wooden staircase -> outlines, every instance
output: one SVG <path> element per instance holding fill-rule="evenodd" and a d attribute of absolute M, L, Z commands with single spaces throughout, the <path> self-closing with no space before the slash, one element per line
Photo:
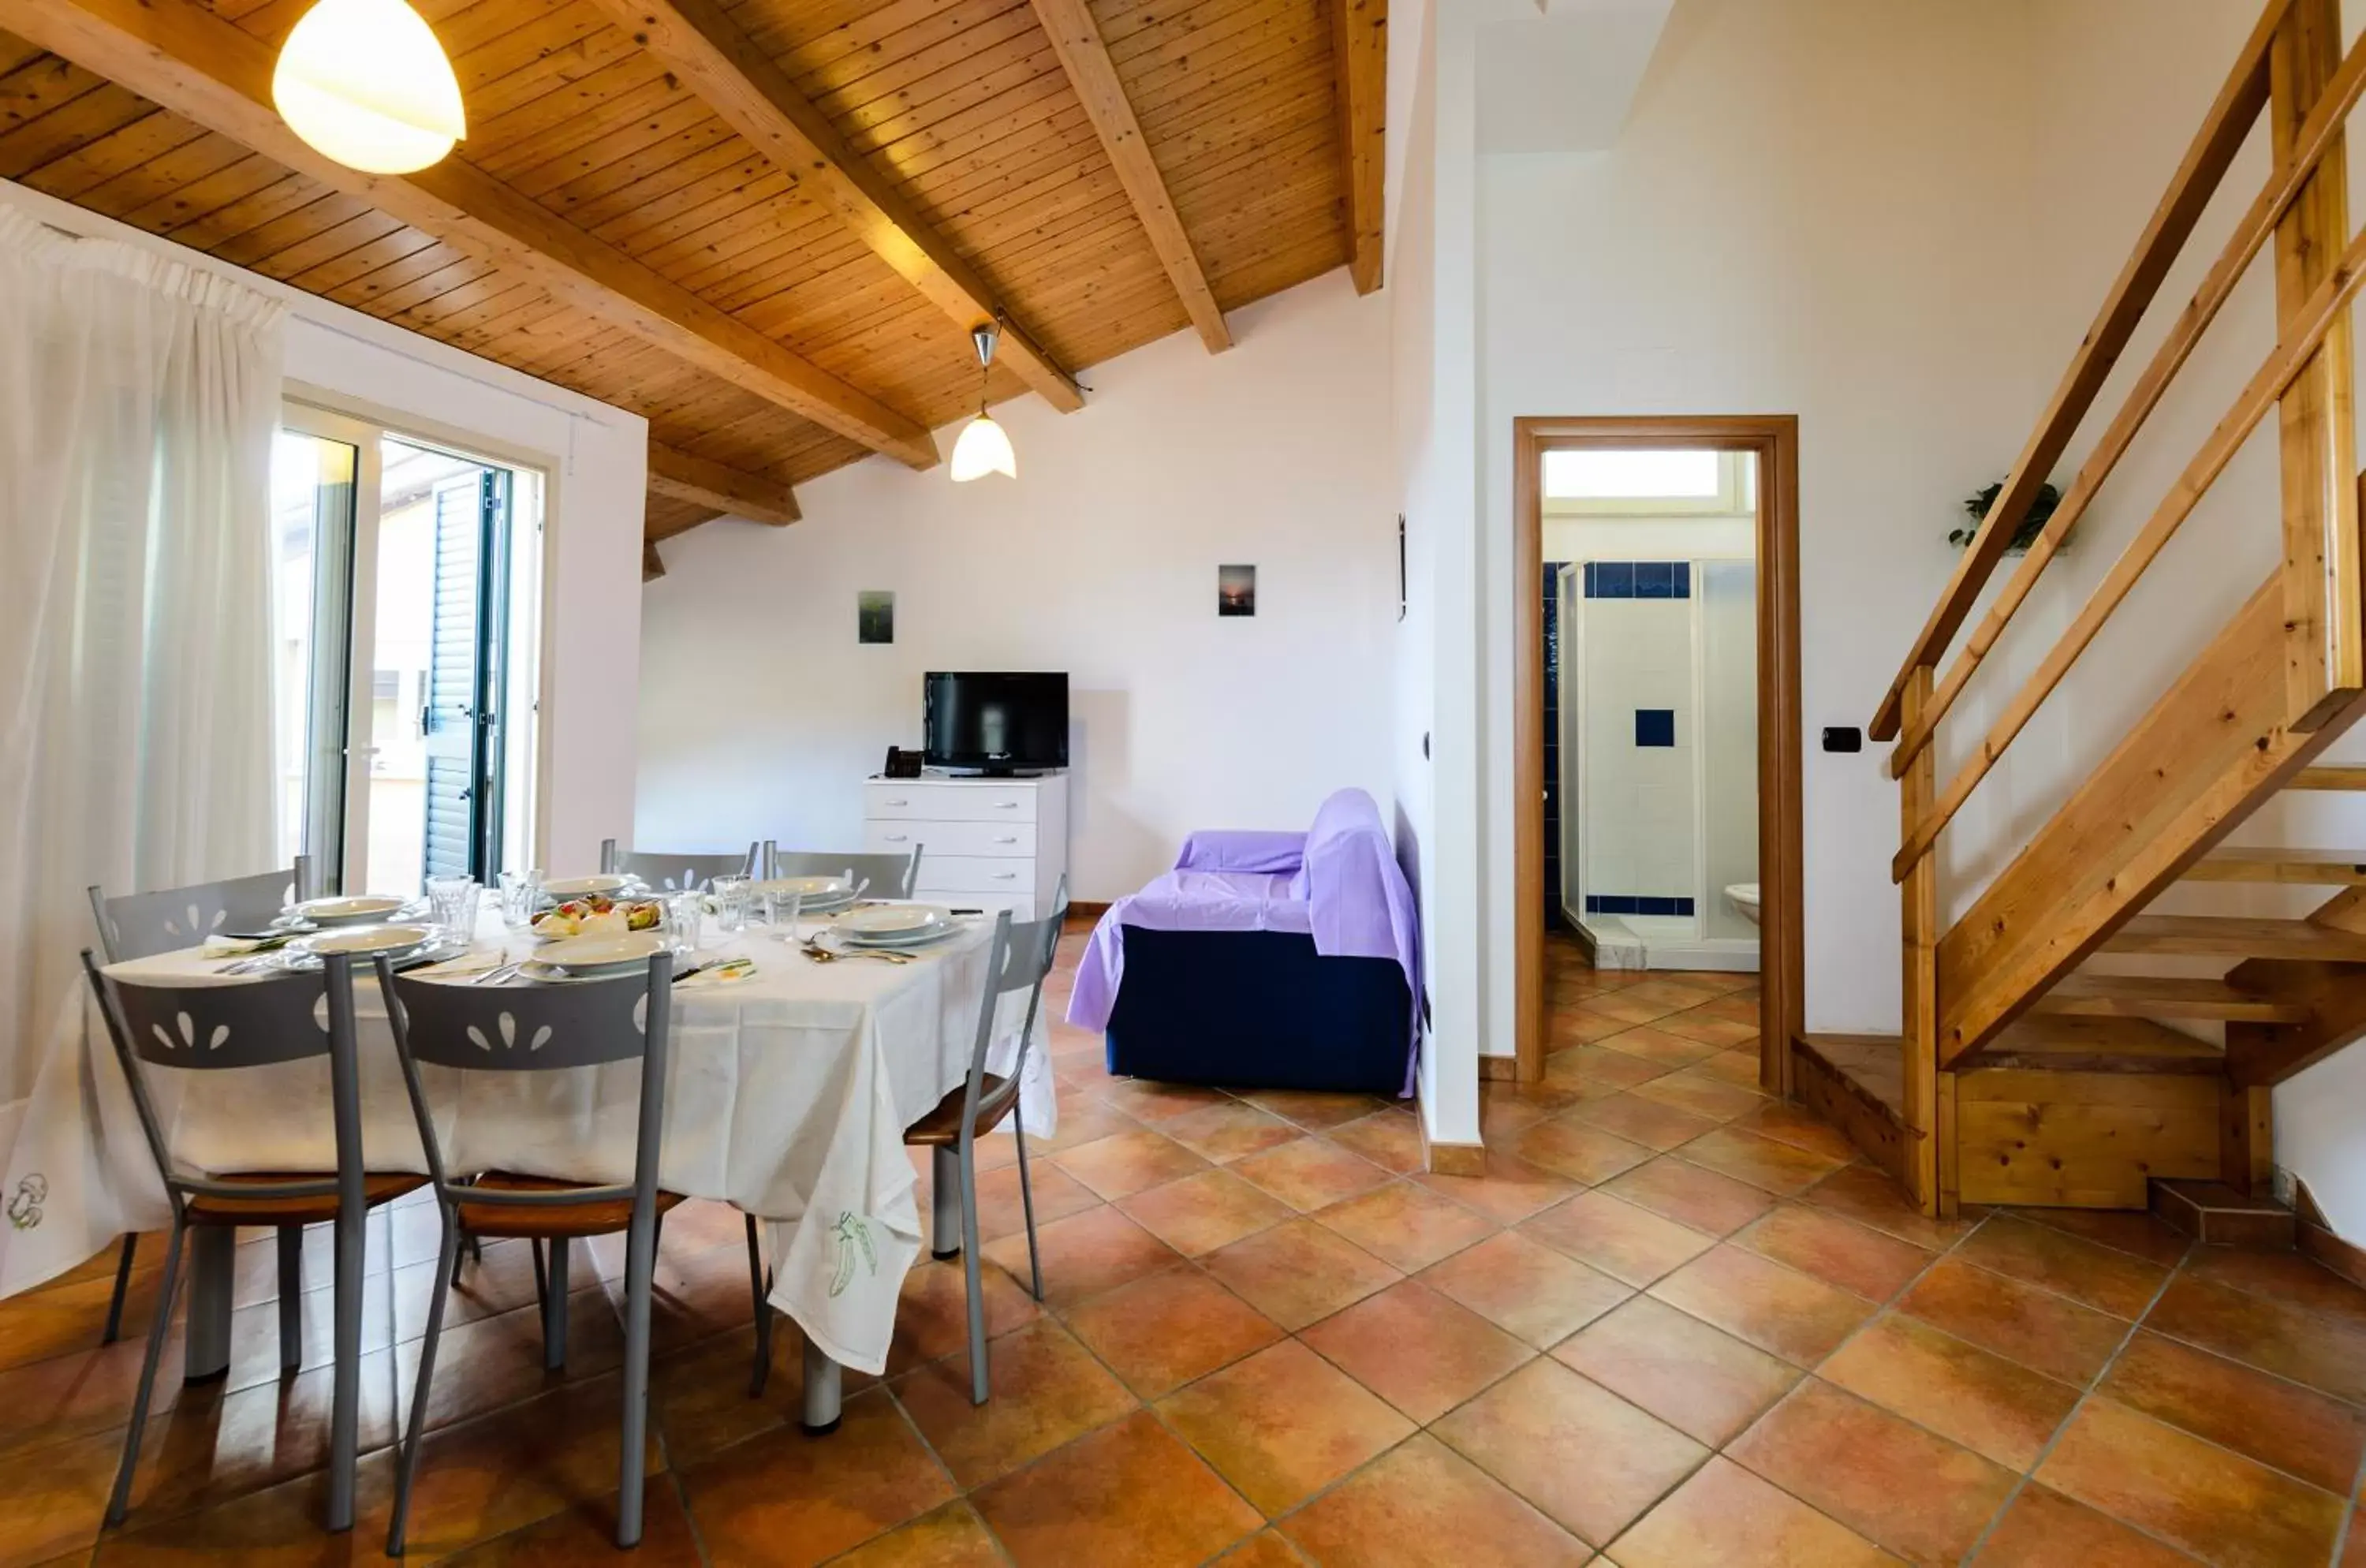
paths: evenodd
<path fill-rule="evenodd" d="M 1810 1036 L 1792 1043 L 1792 1092 L 1835 1121 L 1935 1215 L 1968 1202 L 2145 1208 L 2162 1181 L 2166 1203 L 2221 1213 L 2272 1182 L 2272 1086 L 2366 1033 L 2366 849 L 2228 846 L 2232 832 L 2282 791 L 2366 791 L 2366 769 L 2316 763 L 2366 708 L 2366 607 L 2349 308 L 2366 276 L 2366 235 L 2352 236 L 2346 209 L 2343 122 L 2366 91 L 2366 41 L 2343 53 L 2338 0 L 2270 0 L 2128 263 L 1869 727 L 1900 787 L 1904 1019 L 1897 1037 Z M 1936 849 L 1950 823 L 2250 435 L 2272 412 L 2280 439 L 2282 564 L 1958 919 L 1942 924 Z M 2272 248 L 2279 339 L 2191 462 L 2002 715 L 1942 789 L 1934 743 L 1949 713 L 2257 256 Z M 1955 643 L 2048 472 L 2063 456 L 2254 124 L 2265 116 L 2274 167 L 2022 560 L 1959 649 Z M 2180 909 L 2248 885 L 2325 889 L 2324 902 L 2302 919 L 2154 911 L 2161 893 L 2188 884 Z"/>

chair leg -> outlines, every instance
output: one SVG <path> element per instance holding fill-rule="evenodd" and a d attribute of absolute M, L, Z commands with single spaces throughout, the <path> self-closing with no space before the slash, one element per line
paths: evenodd
<path fill-rule="evenodd" d="M 648 1348 L 650 1334 L 650 1303 L 655 1247 L 654 1223 L 643 1235 L 637 1226 L 627 1230 L 625 1337 L 617 1544 L 625 1550 L 638 1546 L 642 1538 L 646 1463 Z"/>
<path fill-rule="evenodd" d="M 302 1266 L 303 1227 L 296 1225 L 282 1225 L 276 1231 L 280 1363 L 283 1374 L 299 1371 L 302 1359 Z"/>
<path fill-rule="evenodd" d="M 965 1279 L 965 1310 L 971 1361 L 974 1405 L 986 1404 L 989 1392 L 986 1342 L 977 1229 L 974 1154 L 965 1143 L 958 1159 L 963 1247 Z"/>
<path fill-rule="evenodd" d="M 159 1361 L 172 1321 L 184 1236 L 184 1225 L 176 1214 L 169 1237 L 162 1281 L 118 1471 L 105 1515 L 107 1525 L 119 1525 L 124 1518 Z"/>
<path fill-rule="evenodd" d="M 566 1361 L 570 1247 L 567 1237 L 553 1237 L 550 1243 L 547 1269 L 547 1290 L 542 1303 L 546 1370 L 562 1370 Z"/>
<path fill-rule="evenodd" d="M 333 1532 L 348 1531 L 354 1524 L 358 1447 L 358 1418 L 366 1213 L 341 1216 L 334 1224 L 335 1254 L 333 1302 L 334 1336 L 329 1479 L 328 1529 Z"/>
<path fill-rule="evenodd" d="M 768 1382 L 772 1348 L 772 1316 L 756 1216 L 748 1213 L 745 1218 L 755 1335 L 755 1357 L 749 1389 L 749 1398 L 760 1398 Z"/>
<path fill-rule="evenodd" d="M 544 1253 L 539 1238 L 529 1238 L 529 1245 L 535 1278 L 537 1305 L 546 1308 L 548 1292 Z"/>
<path fill-rule="evenodd" d="M 1035 1220 L 1032 1209 L 1027 1151 L 1020 1106 L 1015 1101 L 1012 1106 L 1012 1128 L 1017 1150 L 1019 1175 L 1022 1196 L 1022 1207 L 1030 1257 L 1031 1295 L 1040 1303 L 1043 1294 L 1038 1249 Z"/>
<path fill-rule="evenodd" d="M 422 1345 L 414 1392 L 398 1464 L 395 1491 L 386 1548 L 388 1556 L 400 1557 L 404 1549 L 408 1505 L 412 1488 L 446 1299 L 451 1290 L 457 1267 L 456 1216 L 448 1207 L 444 1213 L 437 1274 Z"/>
<path fill-rule="evenodd" d="M 952 1145 L 938 1145 L 932 1151 L 931 1181 L 930 1243 L 932 1259 L 942 1261 L 952 1259 L 959 1248 L 947 1244 L 960 1227 L 960 1188 L 958 1149 Z"/>
<path fill-rule="evenodd" d="M 103 1332 L 102 1344 L 114 1343 L 119 1337 L 122 1313 L 133 1266 L 138 1237 L 136 1233 L 127 1233 L 123 1237 L 107 1315 Z"/>

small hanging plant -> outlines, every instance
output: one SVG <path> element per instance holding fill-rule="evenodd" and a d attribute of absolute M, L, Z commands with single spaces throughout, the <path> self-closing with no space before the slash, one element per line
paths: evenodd
<path fill-rule="evenodd" d="M 2062 498 L 2058 489 L 2049 482 L 2040 488 L 2006 550 L 2009 555 L 2025 554 L 2056 511 Z M 1979 526 L 1998 500 L 2002 489 L 2001 481 L 1990 484 L 1964 500 L 1964 509 L 1972 520 L 1971 525 L 1956 528 L 1948 535 L 1950 543 L 1959 547 L 1967 547 Z"/>

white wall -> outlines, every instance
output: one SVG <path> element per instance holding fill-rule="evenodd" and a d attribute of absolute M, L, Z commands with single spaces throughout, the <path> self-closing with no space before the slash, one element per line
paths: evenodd
<path fill-rule="evenodd" d="M 170 254 L 190 265 L 228 273 L 287 303 L 286 376 L 328 394 L 326 401 L 400 424 L 404 418 L 546 461 L 553 479 L 546 500 L 543 732 L 546 805 L 540 835 L 548 865 L 584 869 L 595 864 L 600 841 L 631 818 L 634 776 L 624 750 L 636 710 L 641 599 L 639 575 L 647 440 L 645 420 L 467 354 L 3 180 L 0 197 L 69 232 L 105 235 Z"/>
<path fill-rule="evenodd" d="M 997 410 L 1016 445 L 1020 478 L 967 483 L 869 460 L 798 488 L 805 522 L 785 530 L 720 520 L 663 545 L 668 574 L 645 591 L 636 842 L 667 848 L 732 847 L 761 836 L 816 849 L 860 845 L 862 782 L 891 745 L 919 745 L 922 672 L 938 669 L 1066 670 L 1071 676 L 1071 867 L 1075 897 L 1103 901 L 1129 892 L 1168 866 L 1184 835 L 1202 827 L 1302 828 L 1330 791 L 1353 784 L 1391 798 L 1389 641 L 1397 604 L 1395 513 L 1386 484 L 1389 359 L 1387 298 L 1358 299 L 1340 270 L 1232 315 L 1237 346 L 1218 356 L 1181 333 L 1092 369 L 1087 409 L 1065 417 L 1030 399 Z M 1245 561 L 1259 568 L 1255 618 L 1216 616 L 1216 568 Z M 854 597 L 864 589 L 896 593 L 895 644 L 857 645 Z"/>

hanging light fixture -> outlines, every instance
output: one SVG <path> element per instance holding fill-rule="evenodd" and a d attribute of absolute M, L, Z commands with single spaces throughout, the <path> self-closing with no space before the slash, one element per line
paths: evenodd
<path fill-rule="evenodd" d="M 989 322 L 973 329 L 972 336 L 981 367 L 981 391 L 979 413 L 961 431 L 951 461 L 951 478 L 956 482 L 966 482 L 996 472 L 1016 479 L 1015 454 L 1006 431 L 988 414 L 986 402 L 987 372 L 998 340 L 998 322 Z"/>
<path fill-rule="evenodd" d="M 407 174 L 441 160 L 466 132 L 461 94 L 453 68 L 427 22 L 403 0 L 321 0 L 297 23 L 281 50 L 273 81 L 273 100 L 286 122 L 304 141 L 340 164 L 373 174 Z"/>

